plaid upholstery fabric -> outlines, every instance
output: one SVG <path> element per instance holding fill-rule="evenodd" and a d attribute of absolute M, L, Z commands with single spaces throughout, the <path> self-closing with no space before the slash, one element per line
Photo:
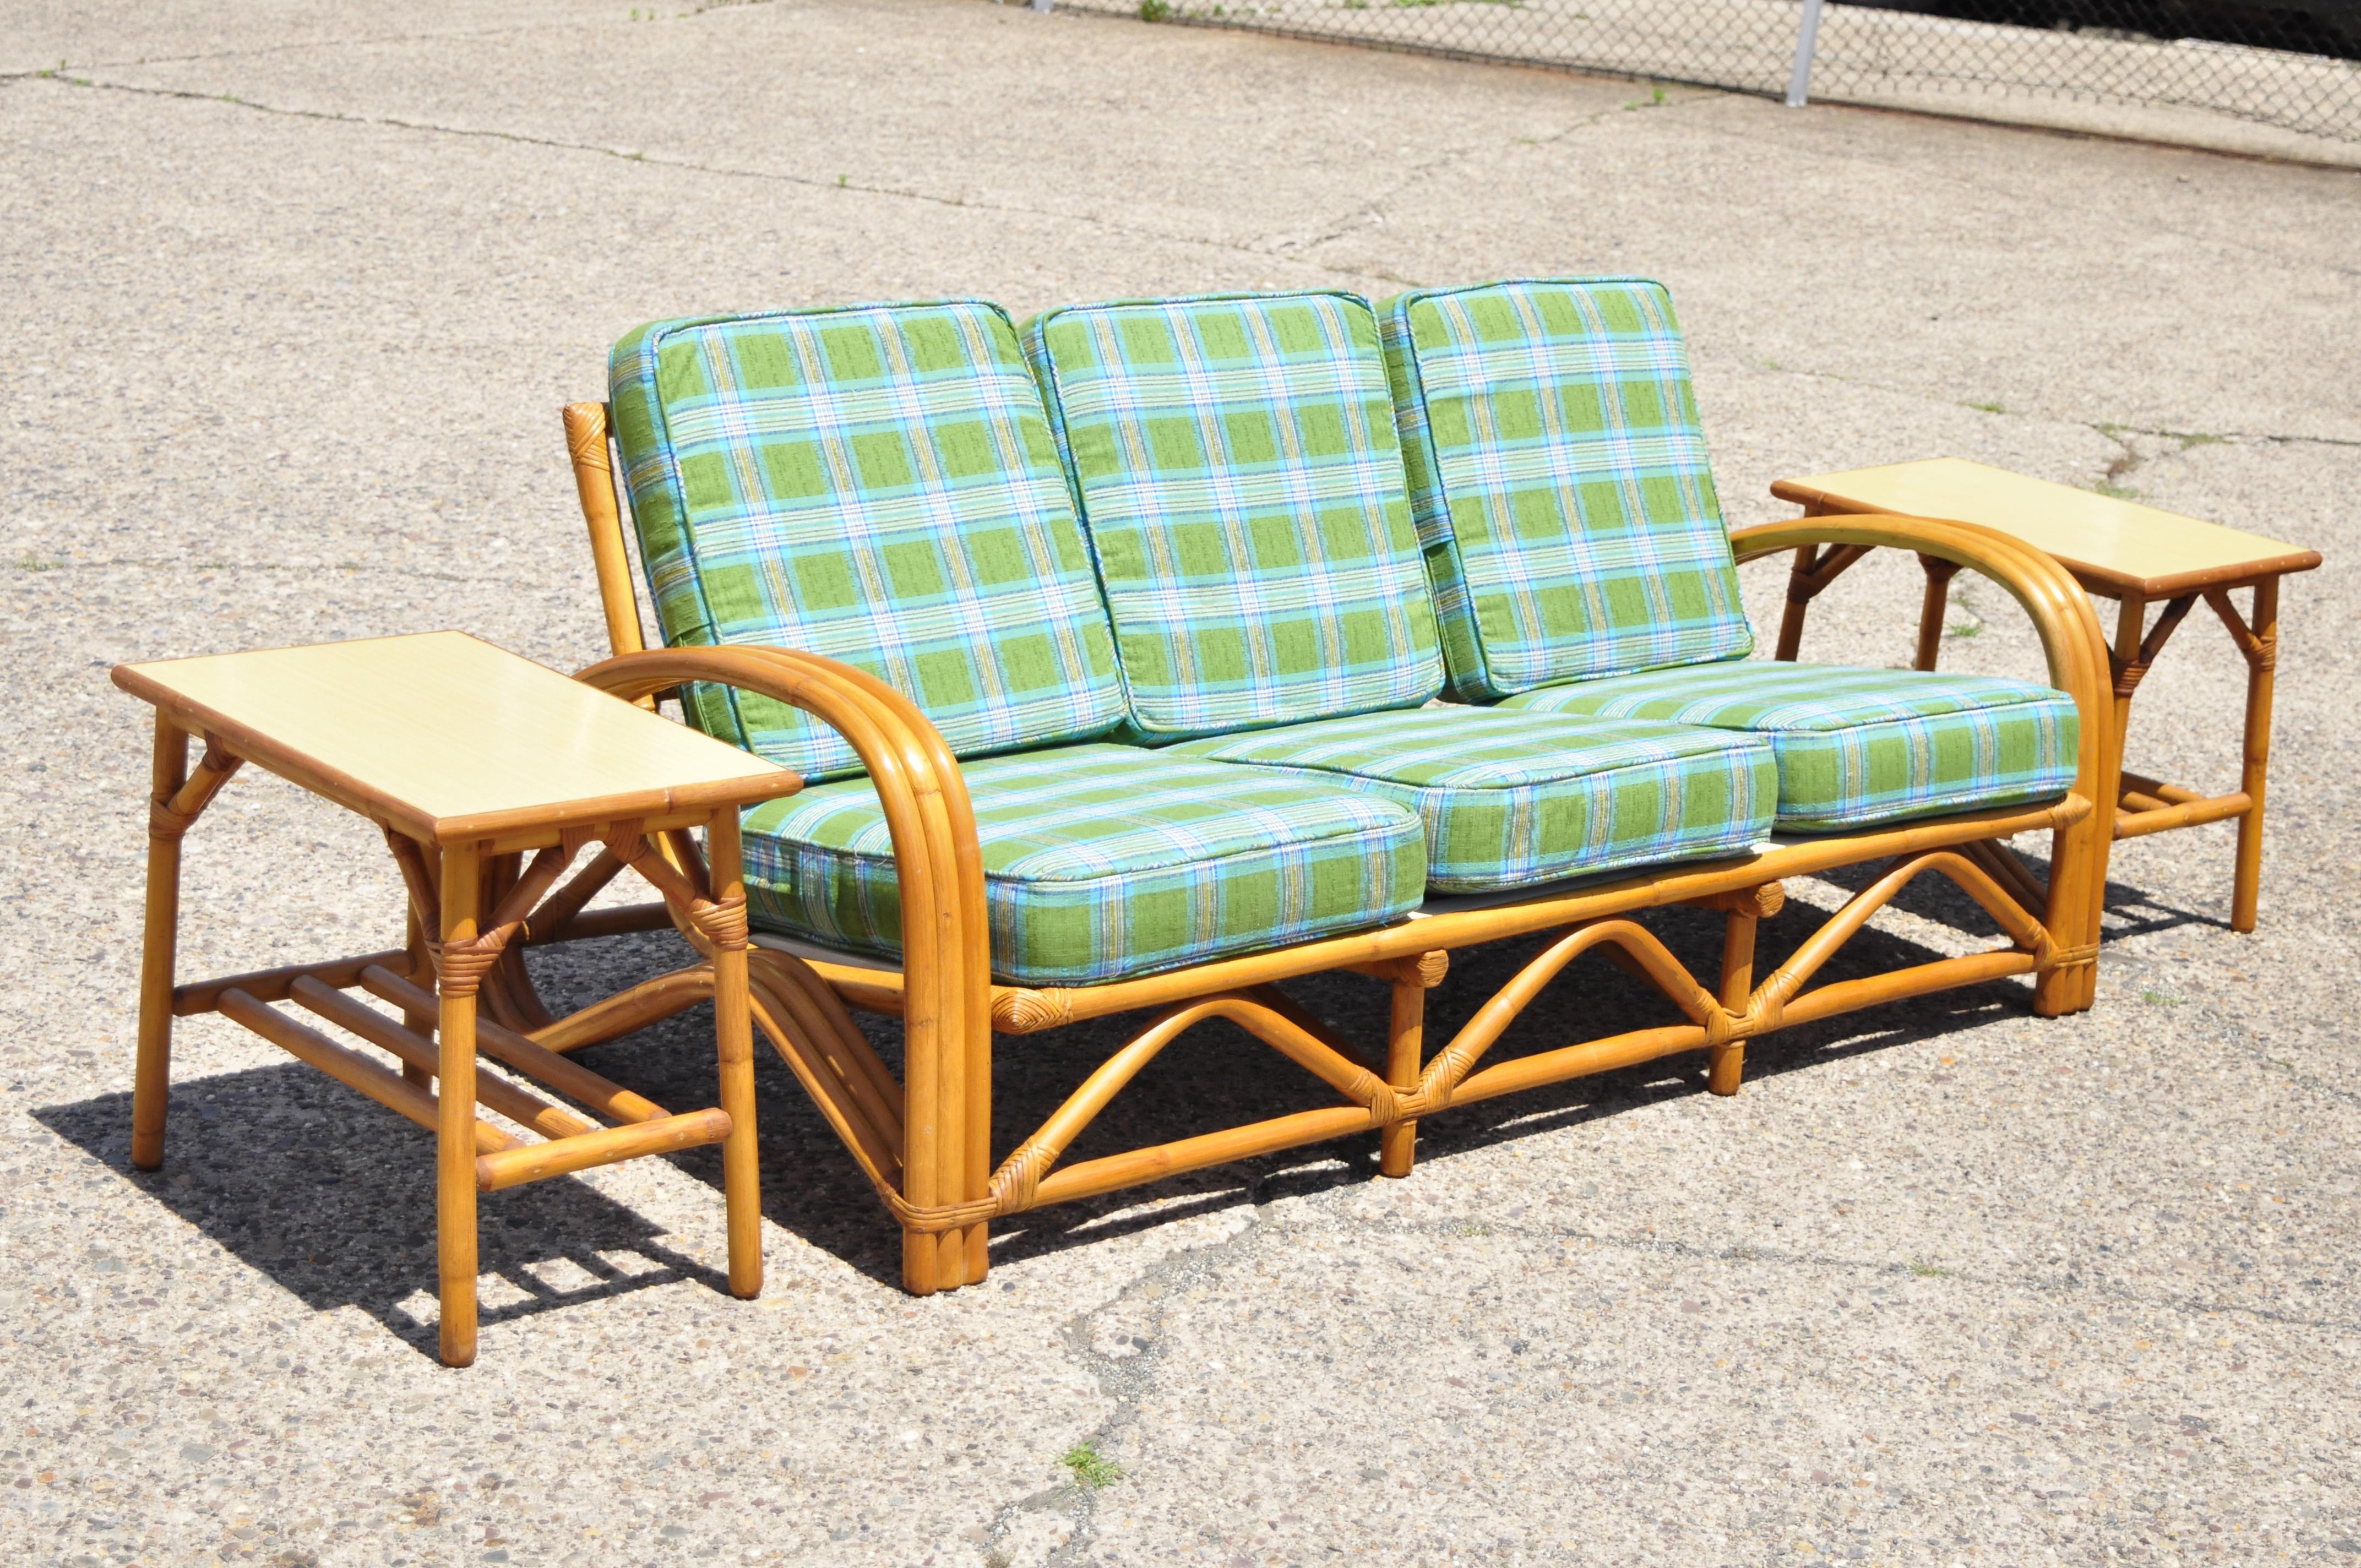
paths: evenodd
<path fill-rule="evenodd" d="M 1137 738 L 1156 741 L 1422 702 L 1441 689 L 1444 671 L 1403 481 L 1377 327 L 1366 302 L 1347 294 L 1305 293 L 1119 303 L 1055 310 L 1029 323 L 1025 338 L 1076 488 L 1114 624 Z"/>
<path fill-rule="evenodd" d="M 1663 287 L 1639 279 L 1510 282 L 1402 294 L 1378 307 L 1422 545 L 1434 590 L 1455 692 L 1474 702 L 1557 682 L 1740 655 L 1752 645 L 1696 410 L 1684 344 Z"/>
<path fill-rule="evenodd" d="M 985 870 L 993 970 L 1003 981 L 1049 985 L 1104 981 L 1381 924 L 1418 904 L 1425 871 L 1418 819 L 1389 803 L 1317 783 L 1100 743 L 974 761 L 962 769 L 974 805 Z M 889 837 L 873 786 L 864 779 L 830 784 L 752 808 L 744 817 L 746 874 L 753 922 L 840 948 L 889 956 L 899 952 L 898 888 Z"/>
<path fill-rule="evenodd" d="M 1741 854 L 1769 834 L 1777 780 L 1770 747 L 1753 737 L 1679 726 L 1443 707 L 1356 716 L 1184 743 L 1170 753 L 1245 763 L 1341 784 L 1399 803 L 1420 815 L 1425 826 L 1429 887 L 1439 894 L 1471 893 L 1531 885 L 1625 867 Z"/>
<path fill-rule="evenodd" d="M 959 302 L 652 323 L 622 339 L 611 355 L 612 407 L 650 587 L 668 645 L 775 644 L 827 655 L 866 668 L 912 697 L 961 756 L 1092 737 L 1119 723 L 1123 707 L 1111 636 L 1043 411 L 1007 317 L 988 303 Z M 860 771 L 850 746 L 797 709 L 728 687 L 697 687 L 686 706 L 698 727 L 818 780 Z"/>
<path fill-rule="evenodd" d="M 1801 830 L 1836 829 L 1981 807 L 2056 799 L 2070 788 L 2075 777 L 2080 720 L 2071 700 L 2050 688 L 2014 681 L 1934 672 L 1836 667 L 1764 661 L 1740 661 L 1669 669 L 1546 688 L 1509 699 L 1502 708 L 1661 720 L 1768 735 L 1777 754 L 1779 827 Z"/>

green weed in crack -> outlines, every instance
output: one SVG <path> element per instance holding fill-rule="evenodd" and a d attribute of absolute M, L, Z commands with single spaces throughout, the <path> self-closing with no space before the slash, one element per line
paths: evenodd
<path fill-rule="evenodd" d="M 2153 430 L 2110 422 L 2093 422 L 2090 427 L 2122 449 L 2092 488 L 2097 493 L 2115 499 L 2135 500 L 2141 499 L 2141 491 L 2121 482 L 2125 477 L 2152 459 L 2135 445 L 2130 437 L 2140 436 L 2174 442 L 2178 447 L 2165 455 L 2180 456 L 2198 447 L 2225 444 L 2234 438 L 2227 434 L 2199 431 Z M 2278 437 L 2262 438 L 2276 441 Z"/>
<path fill-rule="evenodd" d="M 1946 636 L 1963 641 L 1978 637 L 1985 628 L 1980 616 L 1968 599 L 1964 587 L 1955 586 L 1949 595 L 1949 602 L 1960 611 L 1964 619 L 1951 622 L 1946 629 Z"/>
<path fill-rule="evenodd" d="M 1124 1472 L 1118 1464 L 1102 1455 L 1091 1442 L 1085 1442 L 1075 1445 L 1060 1457 L 1059 1463 L 1073 1475 L 1076 1485 L 1086 1490 L 1095 1490 L 1122 1478 Z"/>

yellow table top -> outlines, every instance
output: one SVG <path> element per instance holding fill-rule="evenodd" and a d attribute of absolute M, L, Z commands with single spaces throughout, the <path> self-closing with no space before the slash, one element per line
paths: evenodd
<path fill-rule="evenodd" d="M 115 684 L 157 706 L 187 729 L 217 736 L 236 754 L 422 839 L 444 842 L 746 804 L 792 793 L 800 784 L 794 773 L 466 634 L 449 631 L 115 666 Z"/>
<path fill-rule="evenodd" d="M 2012 535 L 2052 555 L 2092 589 L 2116 597 L 2162 598 L 2314 568 L 2322 559 L 2316 552 L 2167 511 L 1956 458 L 1937 458 L 1773 482 L 1773 494 L 1827 511 L 1894 513 L 1980 524 Z"/>

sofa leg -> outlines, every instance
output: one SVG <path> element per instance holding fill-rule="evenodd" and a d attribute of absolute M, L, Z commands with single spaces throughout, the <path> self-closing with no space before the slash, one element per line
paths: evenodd
<path fill-rule="evenodd" d="M 980 1159 L 972 1158 L 973 1064 L 952 1031 L 921 1026 L 909 1028 L 906 1036 L 904 1104 L 905 1144 L 904 1194 L 910 1204 L 922 1209 L 958 1204 L 983 1196 Z M 902 1284 L 910 1294 L 925 1296 L 982 1280 L 984 1224 L 928 1230 L 903 1226 Z"/>
<path fill-rule="evenodd" d="M 1758 915 L 1750 909 L 1731 907 L 1727 910 L 1719 998 L 1722 1009 L 1732 1014 L 1742 1014 L 1749 1007 L 1752 991 Z M 1742 1038 L 1719 1042 L 1709 1048 L 1708 1091 L 1720 1096 L 1733 1096 L 1739 1091 L 1743 1075 L 1744 1042 Z"/>
<path fill-rule="evenodd" d="M 906 1293 L 916 1296 L 933 1295 L 940 1287 L 938 1281 L 939 1270 L 939 1239 L 937 1234 L 904 1227 L 903 1234 L 902 1284 Z"/>
<path fill-rule="evenodd" d="M 982 1049 L 940 1028 L 911 1027 L 906 1033 L 904 1104 L 904 1196 L 919 1209 L 971 1203 L 988 1194 L 989 1034 L 984 1032 Z M 902 1283 L 908 1293 L 922 1296 L 982 1282 L 987 1271 L 988 1223 L 936 1230 L 903 1226 Z"/>
<path fill-rule="evenodd" d="M 936 1233 L 906 1226 L 903 1230 L 902 1285 L 910 1295 L 924 1296 L 983 1282 L 987 1271 L 985 1257 L 989 1228 L 985 1222 L 961 1228 Z"/>
<path fill-rule="evenodd" d="M 2037 976 L 2033 1011 L 2043 1017 L 2063 1016 L 2090 1008 L 2095 1000 L 2096 950 L 2100 941 L 2107 857 L 2113 842 L 2113 805 L 2053 835 L 2048 902 L 2044 923 L 2059 948 L 2086 948 L 2091 958 L 2087 961 L 2060 965 Z M 2116 786 L 2112 772 L 2104 782 L 2110 804 Z"/>
<path fill-rule="evenodd" d="M 1387 1069 L 1388 1085 L 1400 1093 L 1416 1090 L 1422 1064 L 1422 1029 L 1426 981 L 1414 976 L 1394 980 L 1390 986 L 1391 999 Z M 1407 1178 L 1414 1161 L 1415 1121 L 1403 1121 L 1380 1130 L 1379 1174 L 1391 1178 Z"/>

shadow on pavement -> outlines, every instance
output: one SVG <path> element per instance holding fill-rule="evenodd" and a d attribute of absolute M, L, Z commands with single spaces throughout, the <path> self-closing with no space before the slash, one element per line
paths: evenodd
<path fill-rule="evenodd" d="M 152 1174 L 129 1166 L 130 1095 L 120 1093 L 38 1109 L 35 1118 L 136 1186 L 210 1240 L 319 1312 L 355 1305 L 427 1355 L 434 1355 L 436 1259 L 431 1136 L 305 1066 L 291 1062 L 176 1082 L 164 1167 Z M 493 1324 L 687 1278 L 724 1291 L 724 1277 L 666 1245 L 659 1228 L 582 1182 L 560 1179 L 488 1197 L 479 1208 L 480 1321 Z"/>
<path fill-rule="evenodd" d="M 176 1083 L 166 1168 L 153 1176 L 128 1168 L 129 1096 L 117 1093 L 36 1112 L 40 1121 L 315 1310 L 357 1305 L 424 1354 L 434 1354 L 434 1252 L 432 1145 L 426 1134 L 293 1062 Z M 485 1198 L 480 1212 L 486 1323 L 500 1322 L 686 1278 L 723 1291 L 723 1277 L 666 1245 L 660 1228 L 577 1179 L 561 1179 Z M 1066 1164 L 1335 1102 L 1321 1083 L 1231 1025 L 1216 1021 L 1190 1031 L 1149 1065 L 1071 1149 Z M 1374 1136 L 1364 1134 L 1011 1218 L 994 1227 L 995 1264 L 1043 1256 L 1217 1211 L 1375 1179 Z M 757 1071 L 765 1217 L 887 1288 L 899 1278 L 899 1235 L 867 1183 L 785 1067 L 763 1051 Z M 1705 1057 L 1699 1051 L 1451 1111 L 1421 1124 L 1422 1165 L 1703 1091 Z M 1749 1046 L 1747 1077 L 1755 1080 L 1967 1029 L 2027 1006 L 2030 983 L 2015 979 L 1892 1004 L 1785 1031 Z M 1031 1133 L 1087 1074 L 1149 1020 L 1138 1013 L 995 1043 L 994 1149 L 1005 1150 Z M 1487 1063 L 1678 1018 L 1667 1000 L 1594 952 L 1565 971 L 1487 1054 Z M 710 1010 L 702 1007 L 579 1055 L 586 1064 L 678 1110 L 714 1102 Z M 535 953 L 535 981 L 561 1010 L 619 989 L 650 969 L 657 938 L 633 938 Z M 1530 938 L 1461 952 L 1428 1006 L 1427 1049 L 1435 1052 L 1543 944 Z M 1375 981 L 1339 973 L 1288 982 L 1293 996 L 1352 1039 L 1382 1039 L 1388 991 Z M 1929 960 L 1937 951 L 1875 927 L 1863 930 L 1819 974 L 1822 982 Z M 1652 913 L 1647 922 L 1695 974 L 1711 976 L 1718 961 L 1720 917 L 1681 907 Z M 1947 880 L 1924 877 L 1894 907 L 1980 938 L 1997 934 L 1989 918 Z M 1763 927 L 1757 973 L 1765 973 L 1812 932 L 1823 914 L 1799 901 Z M 665 1157 L 720 1200 L 719 1150 L 703 1147 Z M 899 1026 L 892 1018 L 863 1018 L 883 1057 L 899 1070 Z M 2137 889 L 2110 887 L 2111 908 L 2155 908 Z M 1839 887 L 1875 873 L 1861 867 L 1829 876 Z M 2162 925 L 2203 918 L 2162 909 Z"/>

